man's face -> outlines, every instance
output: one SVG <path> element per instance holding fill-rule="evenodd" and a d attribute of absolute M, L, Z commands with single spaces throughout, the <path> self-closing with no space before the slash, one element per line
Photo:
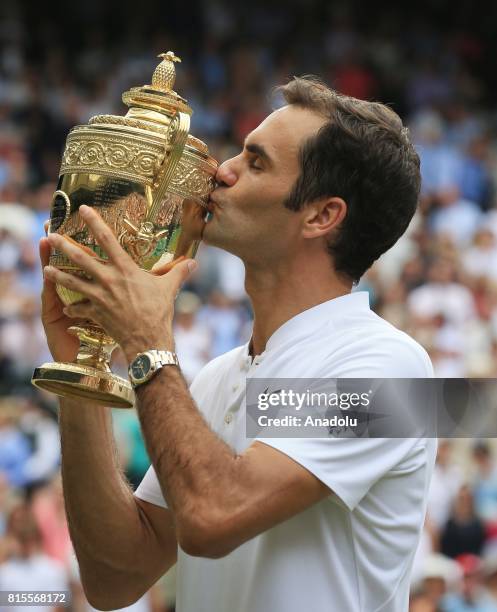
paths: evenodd
<path fill-rule="evenodd" d="M 286 106 L 270 114 L 246 139 L 242 152 L 237 156 L 223 163 L 219 168 L 216 178 L 220 185 L 211 196 L 213 216 L 204 229 L 203 238 L 206 243 L 222 248 L 238 256 L 246 263 L 266 265 L 269 260 L 273 262 L 296 255 L 303 242 L 301 234 L 304 211 L 293 212 L 283 205 L 300 173 L 299 152 L 302 144 L 319 130 L 325 120 L 314 112 L 294 106 Z"/>

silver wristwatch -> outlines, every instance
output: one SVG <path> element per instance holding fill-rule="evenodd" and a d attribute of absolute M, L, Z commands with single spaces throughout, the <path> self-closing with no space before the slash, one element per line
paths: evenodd
<path fill-rule="evenodd" d="M 177 356 L 174 352 L 163 350 L 157 350 L 153 349 L 138 354 L 130 364 L 128 370 L 130 380 L 134 388 L 150 380 L 163 366 L 170 365 L 180 366 Z"/>

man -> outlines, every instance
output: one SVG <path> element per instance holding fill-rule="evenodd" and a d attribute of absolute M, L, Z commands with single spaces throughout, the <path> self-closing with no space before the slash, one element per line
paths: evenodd
<path fill-rule="evenodd" d="M 112 609 L 132 603 L 172 565 L 178 561 L 177 610 L 183 612 L 406 611 L 410 570 L 425 512 L 427 491 L 435 456 L 433 439 L 247 439 L 245 435 L 245 380 L 251 377 L 431 377 L 433 368 L 422 347 L 370 311 L 366 292 L 350 293 L 352 286 L 370 265 L 402 235 L 414 213 L 419 190 L 419 162 L 399 118 L 387 107 L 340 96 L 313 80 L 295 79 L 282 89 L 288 105 L 274 112 L 247 137 L 242 153 L 220 165 L 211 202 L 212 219 L 205 225 L 203 240 L 240 256 L 246 267 L 246 288 L 256 314 L 251 342 L 213 360 L 197 376 L 189 392 L 178 366 L 163 366 L 152 379 L 136 388 L 138 415 L 153 464 L 134 496 L 117 470 L 108 409 L 83 407 L 81 401 L 61 400 L 62 468 L 69 524 L 88 598 L 96 608 Z M 155 276 L 138 269 L 94 211 L 81 206 L 80 213 L 113 264 L 104 266 L 57 234 L 41 242 L 42 261 L 47 264 L 50 245 L 63 251 L 95 279 L 91 283 L 46 266 L 43 321 L 55 360 L 73 359 L 77 343 L 65 333 L 73 317 L 92 317 L 118 341 L 130 362 L 140 353 L 151 349 L 175 350 L 171 327 L 174 297 L 195 264 L 191 260 L 180 262 L 168 274 Z M 54 281 L 83 293 L 88 299 L 63 311 L 53 292 Z"/>

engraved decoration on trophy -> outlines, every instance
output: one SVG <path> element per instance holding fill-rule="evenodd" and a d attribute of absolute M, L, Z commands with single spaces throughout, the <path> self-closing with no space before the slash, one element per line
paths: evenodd
<path fill-rule="evenodd" d="M 122 100 L 130 108 L 125 116 L 99 115 L 91 118 L 87 125 L 76 126 L 69 132 L 62 160 L 58 184 L 52 200 L 49 231 L 64 235 L 105 263 L 106 256 L 79 215 L 79 207 L 84 204 L 95 208 L 110 227 L 122 246 L 142 269 L 149 270 L 157 263 L 163 264 L 181 256 L 194 257 L 200 241 L 209 194 L 213 190 L 218 163 L 209 155 L 207 146 L 203 142 L 189 134 L 191 110 L 186 101 L 174 91 L 175 65 L 180 59 L 170 51 L 159 56 L 162 60 L 153 73 L 151 84 L 133 88 L 123 94 Z M 95 322 L 78 320 L 69 330 L 81 343 L 75 363 L 46 363 L 35 369 L 32 380 L 34 385 L 62 396 L 85 398 L 87 402 L 119 407 L 133 407 L 134 395 L 129 381 L 113 373 L 110 368 L 111 353 L 117 345 Z M 60 251 L 53 251 L 49 264 L 70 273 L 86 277 L 86 273 L 80 269 Z M 57 285 L 56 291 L 65 306 L 84 299 L 81 294 Z"/>

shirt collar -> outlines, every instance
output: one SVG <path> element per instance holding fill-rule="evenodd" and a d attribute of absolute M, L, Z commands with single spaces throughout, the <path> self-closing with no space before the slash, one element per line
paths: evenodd
<path fill-rule="evenodd" d="M 265 351 L 260 356 L 255 356 L 254 361 L 259 360 L 268 351 L 276 348 L 297 335 L 302 331 L 308 334 L 325 324 L 345 314 L 350 315 L 351 313 L 368 311 L 370 309 L 369 300 L 369 293 L 366 291 L 354 291 L 354 292 L 340 296 L 319 304 L 303 311 L 291 318 L 278 328 L 270 337 L 267 342 Z M 244 355 L 248 357 L 250 341 L 245 345 Z"/>

